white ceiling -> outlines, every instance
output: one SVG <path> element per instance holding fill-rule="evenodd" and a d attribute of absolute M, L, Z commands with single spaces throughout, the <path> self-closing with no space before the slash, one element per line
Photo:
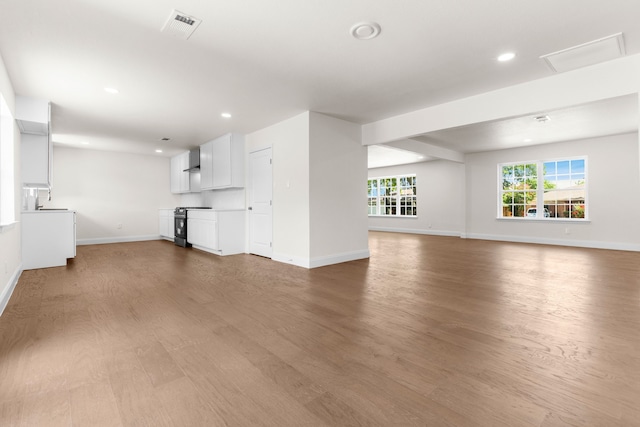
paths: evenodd
<path fill-rule="evenodd" d="M 371 145 L 367 147 L 368 149 L 368 168 L 376 168 L 397 165 L 423 162 L 425 161 L 434 160 L 432 158 L 413 152 L 382 145 Z"/>
<path fill-rule="evenodd" d="M 146 153 L 162 148 L 167 156 L 231 131 L 249 133 L 309 109 L 362 124 L 448 101 L 551 75 L 540 56 L 623 31 L 628 55 L 640 53 L 640 2 L 625 0 L 540 0 L 533 2 L 494 0 L 459 0 L 454 2 L 366 0 L 235 0 L 231 1 L 161 0 L 0 0 L 0 51 L 17 94 L 48 99 L 53 103 L 53 129 L 56 142 L 94 148 Z M 180 40 L 160 31 L 173 8 L 203 20 L 189 40 Z M 382 26 L 381 36 L 373 40 L 355 41 L 348 32 L 353 24 L 373 20 Z M 465 151 L 482 149 L 487 139 L 470 144 L 449 140 L 446 130 L 425 136 L 430 142 Z M 516 60 L 498 64 L 496 57 L 507 50 L 517 52 Z M 492 128 L 507 129 L 513 126 L 508 124 L 487 124 L 479 130 L 489 135 Z M 103 91 L 103 87 L 115 87 L 121 92 L 114 96 Z M 222 111 L 234 114 L 230 120 L 220 117 Z M 172 139 L 167 143 L 159 141 L 164 136 Z M 451 132 L 470 132 L 463 128 Z"/>

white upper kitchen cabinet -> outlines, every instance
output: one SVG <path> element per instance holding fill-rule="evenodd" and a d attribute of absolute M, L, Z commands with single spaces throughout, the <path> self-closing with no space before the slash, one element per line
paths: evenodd
<path fill-rule="evenodd" d="M 22 182 L 24 186 L 43 188 L 51 188 L 52 176 L 52 143 L 49 135 L 21 134 L 21 170 Z"/>
<path fill-rule="evenodd" d="M 209 190 L 231 188 L 242 188 L 244 185 L 244 136 L 239 134 L 229 133 L 206 143 L 200 147 L 201 177 L 201 190 Z"/>
<path fill-rule="evenodd" d="M 170 179 L 171 184 L 170 185 L 172 193 L 188 193 L 190 190 L 190 174 L 184 170 L 189 169 L 189 152 L 187 151 L 171 158 L 171 164 L 170 168 L 171 172 Z"/>
<path fill-rule="evenodd" d="M 52 179 L 52 162 L 53 156 L 50 126 L 50 103 L 46 100 L 20 96 L 16 96 L 16 121 L 21 132 L 21 172 L 23 185 L 32 187 L 45 188 L 50 188 Z"/>

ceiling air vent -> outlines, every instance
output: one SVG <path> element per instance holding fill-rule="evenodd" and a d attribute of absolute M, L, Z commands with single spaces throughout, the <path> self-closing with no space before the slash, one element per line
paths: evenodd
<path fill-rule="evenodd" d="M 201 22 L 201 20 L 183 13 L 176 10 L 173 10 L 167 21 L 161 31 L 185 40 L 190 37 Z"/>
<path fill-rule="evenodd" d="M 553 53 L 541 56 L 540 59 L 543 59 L 551 70 L 555 72 L 564 72 L 622 57 L 626 54 L 624 40 L 622 32 L 613 35 L 572 47 Z"/>

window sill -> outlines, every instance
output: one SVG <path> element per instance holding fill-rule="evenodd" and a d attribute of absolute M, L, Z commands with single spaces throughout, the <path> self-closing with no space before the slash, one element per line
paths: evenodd
<path fill-rule="evenodd" d="M 497 217 L 496 220 L 501 221 L 529 222 L 536 222 L 559 223 L 589 223 L 592 222 L 588 219 L 574 218 L 576 219 L 564 218 L 543 218 L 521 217 Z"/>
<path fill-rule="evenodd" d="M 392 215 L 368 215 L 368 217 L 373 218 L 395 218 L 412 219 L 416 219 L 419 217 L 417 216 L 412 216 Z"/>

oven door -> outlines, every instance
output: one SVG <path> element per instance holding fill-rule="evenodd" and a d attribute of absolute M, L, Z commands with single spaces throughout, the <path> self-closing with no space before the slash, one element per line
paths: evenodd
<path fill-rule="evenodd" d="M 174 243 L 179 246 L 188 247 L 192 246 L 187 242 L 187 222 L 186 215 L 176 215 L 174 219 Z"/>

